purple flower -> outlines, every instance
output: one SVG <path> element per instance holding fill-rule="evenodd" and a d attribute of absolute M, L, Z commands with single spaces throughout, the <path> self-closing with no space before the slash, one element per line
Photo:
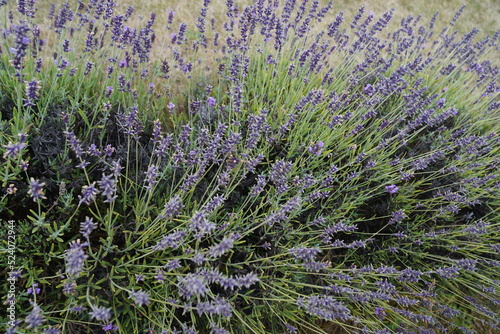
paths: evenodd
<path fill-rule="evenodd" d="M 205 279 L 199 274 L 188 273 L 185 277 L 178 277 L 178 281 L 179 295 L 187 299 L 191 298 L 192 296 L 203 297 L 210 289 L 207 287 Z"/>
<path fill-rule="evenodd" d="M 69 3 L 65 3 L 61 9 L 59 13 L 59 15 L 56 15 L 54 21 L 54 27 L 56 28 L 56 32 L 60 34 L 62 28 L 63 30 L 65 27 L 66 22 L 73 20 L 74 16 L 74 14 L 70 7 Z"/>
<path fill-rule="evenodd" d="M 209 261 L 208 260 L 205 255 L 206 254 L 200 253 L 196 253 L 191 259 L 191 261 L 195 263 L 196 265 L 200 265 L 207 261 Z"/>
<path fill-rule="evenodd" d="M 224 203 L 226 199 L 225 198 L 223 195 L 216 195 L 205 205 L 203 206 L 202 211 L 203 211 L 207 213 L 211 213 Z"/>
<path fill-rule="evenodd" d="M 106 203 L 110 203 L 114 201 L 117 197 L 117 195 L 113 196 L 116 192 L 116 188 L 117 180 L 112 178 L 112 175 L 106 176 L 104 173 L 100 181 L 97 181 L 101 190 L 103 196 L 106 196 L 107 198 L 104 202 Z"/>
<path fill-rule="evenodd" d="M 190 220 L 189 225 L 189 230 L 195 233 L 195 238 L 200 240 L 207 234 L 211 233 L 216 227 L 216 225 L 207 219 L 207 213 L 203 212 L 195 212 Z"/>
<path fill-rule="evenodd" d="M 113 93 L 114 89 L 112 86 L 107 86 L 106 89 L 105 94 L 106 98 L 109 98 L 112 93 Z"/>
<path fill-rule="evenodd" d="M 109 157 L 115 152 L 115 148 L 110 144 L 108 144 L 104 149 L 104 151 L 105 155 Z"/>
<path fill-rule="evenodd" d="M 210 302 L 201 302 L 197 304 L 198 314 L 221 315 L 226 318 L 231 316 L 232 312 L 232 308 L 230 303 L 225 299 L 217 297 L 216 299 Z"/>
<path fill-rule="evenodd" d="M 19 278 L 21 278 L 21 272 L 23 271 L 19 270 L 17 270 L 9 272 L 9 279 L 13 279 L 15 280 Z"/>
<path fill-rule="evenodd" d="M 161 269 L 157 269 L 156 271 L 156 275 L 153 277 L 159 282 L 163 282 L 165 279 L 165 274 L 164 276 L 165 272 Z"/>
<path fill-rule="evenodd" d="M 63 45 L 63 52 L 70 52 L 74 49 L 70 48 L 69 43 L 70 43 L 69 40 L 65 39 L 63 42 L 62 47 Z"/>
<path fill-rule="evenodd" d="M 102 326 L 102 330 L 106 331 L 107 332 L 115 331 L 118 330 L 118 326 L 117 326 L 112 323 L 107 323 L 106 325 Z"/>
<path fill-rule="evenodd" d="M 30 43 L 30 39 L 28 36 L 30 29 L 26 23 L 27 22 L 23 22 L 23 24 L 18 26 L 16 25 L 12 25 L 12 32 L 16 35 L 15 42 L 15 46 L 9 49 L 13 56 L 12 64 L 18 72 L 17 76 L 20 76 L 19 71 L 23 68 L 22 64 L 27 54 L 28 47 Z"/>
<path fill-rule="evenodd" d="M 236 233 L 237 234 L 232 234 L 229 236 L 224 237 L 222 241 L 220 243 L 210 247 L 209 252 L 210 257 L 215 259 L 218 258 L 232 249 L 234 245 L 234 242 L 240 238 L 240 234 Z"/>
<path fill-rule="evenodd" d="M 364 89 L 364 94 L 369 95 L 367 96 L 371 96 L 373 95 L 375 91 L 375 87 L 370 84 L 367 84 Z"/>
<path fill-rule="evenodd" d="M 106 322 L 110 320 L 111 316 L 111 310 L 110 308 L 100 307 L 92 305 L 91 304 L 92 311 L 89 313 L 93 319 L 96 319 L 97 321 Z"/>
<path fill-rule="evenodd" d="M 285 324 L 285 325 L 287 332 L 287 333 L 292 334 L 296 334 L 298 333 L 297 328 L 291 325 L 287 324 Z"/>
<path fill-rule="evenodd" d="M 38 96 L 39 96 L 39 92 L 41 88 L 41 81 L 33 80 L 31 81 L 27 81 L 25 82 L 26 88 L 26 93 L 27 99 L 24 100 L 25 104 L 23 105 L 28 106 L 34 106 L 34 105 L 33 101 L 37 100 Z"/>
<path fill-rule="evenodd" d="M 243 287 L 248 288 L 255 283 L 259 281 L 259 279 L 257 275 L 255 273 L 251 272 L 243 276 L 237 276 L 236 279 L 237 284 L 239 287 Z"/>
<path fill-rule="evenodd" d="M 216 104 L 216 99 L 212 97 L 208 97 L 207 102 L 209 106 L 215 106 Z"/>
<path fill-rule="evenodd" d="M 153 188 L 156 183 L 158 183 L 157 177 L 161 174 L 158 172 L 158 168 L 156 165 L 153 165 L 149 166 L 147 171 L 145 172 L 146 176 L 145 182 L 148 184 L 144 187 L 149 191 L 152 191 Z"/>
<path fill-rule="evenodd" d="M 391 214 L 391 218 L 388 223 L 389 224 L 393 224 L 402 221 L 406 216 L 404 212 L 404 210 L 397 210 Z"/>
<path fill-rule="evenodd" d="M 118 114 L 118 119 L 121 125 L 125 130 L 125 134 L 129 136 L 133 136 L 136 140 L 139 139 L 139 133 L 144 129 L 138 116 L 138 110 L 137 106 L 135 106 L 130 108 L 130 110 L 127 114 L 121 113 Z"/>
<path fill-rule="evenodd" d="M 43 312 L 41 308 L 36 304 L 33 304 L 33 309 L 28 315 L 24 321 L 28 324 L 27 328 L 35 330 L 43 324 L 46 320 L 44 316 L 43 317 Z"/>
<path fill-rule="evenodd" d="M 213 323 L 211 323 L 210 326 L 211 327 L 210 334 L 229 334 L 231 333 L 227 330 L 223 328 L 219 327 Z"/>
<path fill-rule="evenodd" d="M 28 194 L 33 198 L 33 202 L 39 199 L 45 199 L 43 192 L 43 187 L 45 184 L 38 181 L 31 177 L 30 180 Z"/>
<path fill-rule="evenodd" d="M 85 76 L 89 74 L 93 66 L 93 63 L 91 62 L 87 62 L 86 64 L 86 68 L 84 74 Z"/>
<path fill-rule="evenodd" d="M 165 219 L 163 218 L 172 219 L 178 215 L 183 207 L 182 199 L 179 195 L 175 195 L 166 203 L 164 207 L 163 214 L 158 217 L 161 219 Z"/>
<path fill-rule="evenodd" d="M 400 276 L 398 278 L 399 281 L 406 282 L 417 282 L 420 280 L 420 276 L 423 274 L 420 271 L 411 269 L 412 268 L 409 268 L 405 269 L 400 272 Z"/>
<path fill-rule="evenodd" d="M 173 271 L 174 270 L 182 267 L 179 259 L 174 259 L 170 261 L 163 267 L 169 271 Z"/>
<path fill-rule="evenodd" d="M 440 277 L 447 279 L 453 279 L 457 277 L 458 277 L 459 271 L 461 269 L 455 266 L 451 266 L 449 267 L 442 267 L 437 269 L 436 272 Z"/>
<path fill-rule="evenodd" d="M 70 243 L 70 249 L 66 250 L 65 260 L 66 264 L 66 273 L 70 276 L 76 276 L 80 274 L 84 267 L 84 263 L 87 257 L 88 257 L 85 253 L 83 248 L 89 244 L 86 242 L 82 244 L 79 239 Z"/>
<path fill-rule="evenodd" d="M 288 252 L 294 256 L 296 260 L 310 260 L 308 261 L 314 260 L 317 254 L 321 252 L 322 251 L 318 248 L 297 247 L 293 248 L 290 248 Z"/>
<path fill-rule="evenodd" d="M 380 307 L 376 307 L 374 311 L 374 314 L 381 320 L 383 320 L 385 317 L 386 316 L 385 309 Z"/>
<path fill-rule="evenodd" d="M 385 187 L 385 188 L 388 193 L 392 194 L 396 193 L 399 189 L 396 185 L 392 184 Z"/>
<path fill-rule="evenodd" d="M 92 218 L 86 217 L 84 223 L 83 221 L 80 225 L 80 231 L 84 237 L 85 236 L 88 240 L 90 234 L 97 226 L 92 220 Z"/>
<path fill-rule="evenodd" d="M 35 15 L 36 8 L 35 5 L 36 0 L 18 0 L 17 3 L 17 8 L 20 13 L 25 16 L 33 18 Z M 0 6 L 4 4 L 3 2 L 0 2 Z"/>
<path fill-rule="evenodd" d="M 279 160 L 271 166 L 271 170 L 269 174 L 269 180 L 275 184 L 276 190 L 278 194 L 284 193 L 288 189 L 287 182 L 289 178 L 289 174 L 291 171 L 293 164 L 284 160 Z"/>
<path fill-rule="evenodd" d="M 247 132 L 246 145 L 245 145 L 248 150 L 249 151 L 255 148 L 266 123 L 266 119 L 268 112 L 267 110 L 263 109 L 258 116 L 250 115 L 249 118 L 247 127 L 248 131 Z"/>
<path fill-rule="evenodd" d="M 141 290 L 137 291 L 134 291 L 130 292 L 130 294 L 129 299 L 133 299 L 135 305 L 139 306 L 140 307 L 144 305 L 148 305 L 150 302 L 149 297 L 149 293 L 148 293 Z"/>
<path fill-rule="evenodd" d="M 324 146 L 324 143 L 321 141 L 320 141 L 312 146 L 308 147 L 308 151 L 312 154 L 317 155 L 319 156 L 321 153 Z"/>
<path fill-rule="evenodd" d="M 97 145 L 93 144 L 92 144 L 88 147 L 87 152 L 90 156 L 101 157 L 102 155 L 102 154 L 98 148 Z"/>
<path fill-rule="evenodd" d="M 177 231 L 169 234 L 165 236 L 163 236 L 162 240 L 158 241 L 156 245 L 152 247 L 154 251 L 159 251 L 164 250 L 167 248 L 171 248 L 175 249 L 182 245 L 184 236 L 186 235 L 186 231 Z"/>
<path fill-rule="evenodd" d="M 299 297 L 297 300 L 297 304 L 300 308 L 305 309 L 307 313 L 314 315 L 327 320 L 335 321 L 338 319 L 345 321 L 351 318 L 350 311 L 342 302 L 333 297 L 329 296 L 310 296 L 308 297 Z"/>
<path fill-rule="evenodd" d="M 62 290 L 64 294 L 69 295 L 74 295 L 76 292 L 77 283 L 73 281 L 67 281 L 63 283 L 63 288 Z"/>
<path fill-rule="evenodd" d="M 78 313 L 83 311 L 86 309 L 82 306 L 80 305 L 76 305 L 72 307 L 71 306 L 70 311 Z"/>
<path fill-rule="evenodd" d="M 48 328 L 44 329 L 45 330 L 41 333 L 44 334 L 61 334 L 61 330 L 59 328 L 55 327 L 53 327 L 49 326 Z"/>
<path fill-rule="evenodd" d="M 266 176 L 262 175 L 258 175 L 257 178 L 257 183 L 253 186 L 252 186 L 250 194 L 251 197 L 255 197 L 259 195 L 259 193 L 263 191 L 265 184 L 266 186 L 267 181 Z"/>
<path fill-rule="evenodd" d="M 440 108 L 444 107 L 445 103 L 446 103 L 446 99 L 444 98 L 442 98 L 438 100 L 436 104 L 436 108 Z"/>
<path fill-rule="evenodd" d="M 31 286 L 33 287 L 28 288 L 27 293 L 28 294 L 39 294 L 41 291 L 40 287 L 39 289 L 38 287 L 38 283 L 35 283 Z"/>
<path fill-rule="evenodd" d="M 77 139 L 74 133 L 68 131 L 64 131 L 65 136 L 66 134 L 67 141 L 70 147 L 75 153 L 77 157 L 81 157 L 84 153 L 84 151 L 81 144 L 79 139 Z M 63 117 L 69 117 L 69 115 L 63 115 Z"/>
<path fill-rule="evenodd" d="M 5 151 L 3 155 L 3 157 L 4 159 L 8 157 L 15 158 L 26 146 L 26 144 L 21 142 L 19 143 L 14 143 L 10 142 L 6 145 L 4 145 Z"/>
<path fill-rule="evenodd" d="M 95 187 L 95 183 L 94 181 L 91 185 L 87 186 L 83 186 L 82 192 L 82 196 L 78 195 L 79 200 L 79 204 L 84 203 L 88 205 L 89 205 L 95 200 L 96 196 L 99 192 Z"/>
<path fill-rule="evenodd" d="M 169 111 L 172 112 L 175 106 L 175 104 L 171 102 L 169 102 L 168 107 Z"/>
<path fill-rule="evenodd" d="M 471 259 L 459 259 L 461 260 L 457 260 L 456 262 L 458 266 L 465 270 L 471 271 L 475 271 L 476 268 L 475 268 L 478 261 L 479 260 Z"/>

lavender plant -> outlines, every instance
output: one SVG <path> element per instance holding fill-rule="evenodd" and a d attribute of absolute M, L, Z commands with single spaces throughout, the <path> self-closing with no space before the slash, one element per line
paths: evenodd
<path fill-rule="evenodd" d="M 127 25 L 134 8 L 123 9 L 112 1 L 54 5 L 48 14 L 51 24 L 47 32 L 38 26 L 35 1 L 17 1 L 17 6 L 1 5 L 5 20 L 0 54 L 2 185 L 0 213 L 3 223 L 14 219 L 17 245 L 16 271 L 4 270 L 3 275 L 16 279 L 16 322 L 2 317 L 6 332 L 80 333 L 330 333 L 442 333 L 499 331 L 499 243 L 499 72 L 496 60 L 499 33 L 476 41 L 476 29 L 461 37 L 451 30 L 463 7 L 447 28 L 436 34 L 433 17 L 429 24 L 411 16 L 403 20 L 397 31 L 385 31 L 394 11 L 377 18 L 361 9 L 351 21 L 336 12 L 332 3 L 259 0 L 245 7 L 227 0 L 226 21 L 217 24 L 210 17 L 210 0 L 202 2 L 198 22 L 180 22 L 177 32 L 165 37 L 155 34 L 155 12 L 139 28 Z M 172 95 L 174 85 L 187 80 L 185 96 Z M 152 59 L 151 52 L 160 43 L 167 58 Z M 316 33 L 313 26 L 329 19 L 328 31 Z M 5 297 L 10 283 L 1 285 Z M 202 58 L 211 51 L 217 59 Z"/>

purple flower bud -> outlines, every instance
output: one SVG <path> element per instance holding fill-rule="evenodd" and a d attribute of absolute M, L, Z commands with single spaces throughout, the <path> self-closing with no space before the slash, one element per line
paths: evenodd
<path fill-rule="evenodd" d="M 209 106 L 215 106 L 216 104 L 216 99 L 212 97 L 208 97 L 207 102 Z"/>
<path fill-rule="evenodd" d="M 38 288 L 38 283 L 35 283 L 31 286 L 33 287 L 28 288 L 27 292 L 28 296 L 30 294 L 38 294 L 42 291 L 40 290 L 42 289 Z"/>
<path fill-rule="evenodd" d="M 149 191 L 152 191 L 153 188 L 156 183 L 158 183 L 158 181 L 157 179 L 160 174 L 158 171 L 158 167 L 154 165 L 150 165 L 152 166 L 149 166 L 147 171 L 145 172 L 146 176 L 145 182 L 148 184 L 144 187 Z"/>
<path fill-rule="evenodd" d="M 86 216 L 85 221 L 80 224 L 80 231 L 84 237 L 88 239 L 90 234 L 97 226 L 92 220 L 92 218 L 87 217 Z"/>
<path fill-rule="evenodd" d="M 84 203 L 88 205 L 89 205 L 95 200 L 96 196 L 99 192 L 95 187 L 95 183 L 94 181 L 91 185 L 87 186 L 83 186 L 82 193 L 81 197 L 80 195 L 78 196 L 79 200 L 79 204 Z"/>
<path fill-rule="evenodd" d="M 446 99 L 444 98 L 442 98 L 438 100 L 436 104 L 436 108 L 440 108 L 444 107 L 445 103 L 446 103 Z"/>
<path fill-rule="evenodd" d="M 104 148 L 104 151 L 105 155 L 109 157 L 114 153 L 115 149 L 115 148 L 109 144 Z"/>
<path fill-rule="evenodd" d="M 224 237 L 222 241 L 220 243 L 213 246 L 209 248 L 209 254 L 211 258 L 216 259 L 220 257 L 225 253 L 226 253 L 232 249 L 234 245 L 234 242 L 240 238 L 240 234 L 236 233 L 237 234 L 232 234 L 229 236 Z"/>
<path fill-rule="evenodd" d="M 66 266 L 66 272 L 68 276 L 78 276 L 82 271 L 84 267 L 84 260 L 88 257 L 85 253 L 83 248 L 89 244 L 86 242 L 82 244 L 79 239 L 70 243 L 70 248 L 66 252 L 65 258 Z"/>
<path fill-rule="evenodd" d="M 159 216 L 159 218 L 164 219 L 164 218 L 171 219 L 178 215 L 183 207 L 183 205 L 181 197 L 177 195 L 175 195 L 166 203 L 164 209 L 163 213 Z"/>
<path fill-rule="evenodd" d="M 308 147 L 308 150 L 311 154 L 318 155 L 318 156 L 321 155 L 322 150 L 324 146 L 324 143 L 321 141 L 320 141 L 312 146 Z"/>
<path fill-rule="evenodd" d="M 110 308 L 100 307 L 92 305 L 91 304 L 92 311 L 90 312 L 89 313 L 93 319 L 96 319 L 97 321 L 106 322 L 110 320 L 112 314 L 112 310 Z"/>
<path fill-rule="evenodd" d="M 288 188 L 287 184 L 292 167 L 292 163 L 288 162 L 284 160 L 278 160 L 271 166 L 271 170 L 269 174 L 269 180 L 273 182 L 276 188 L 278 194 L 284 193 Z"/>
<path fill-rule="evenodd" d="M 135 305 L 139 306 L 140 307 L 144 305 L 148 305 L 150 302 L 149 297 L 149 293 L 145 292 L 141 290 L 137 291 L 133 291 L 133 289 L 130 293 L 129 299 L 133 299 Z"/>
<path fill-rule="evenodd" d="M 369 95 L 367 96 L 372 96 L 374 94 L 375 90 L 374 86 L 370 85 L 372 84 L 367 84 L 364 89 L 364 94 Z"/>
<path fill-rule="evenodd" d="M 306 297 L 298 297 L 297 302 L 298 308 L 305 309 L 307 313 L 318 316 L 324 319 L 332 321 L 338 321 L 338 319 L 345 321 L 351 318 L 350 310 L 345 306 L 343 302 L 334 297 L 330 296 L 310 296 Z"/>
<path fill-rule="evenodd" d="M 36 304 L 33 304 L 33 309 L 28 315 L 25 320 L 25 321 L 28 325 L 27 326 L 28 329 L 32 329 L 35 330 L 43 324 L 46 320 L 44 316 L 43 317 L 43 312 L 41 308 Z"/>
<path fill-rule="evenodd" d="M 176 249 L 182 245 L 184 241 L 183 239 L 187 232 L 183 231 L 177 231 L 169 234 L 165 236 L 163 236 L 162 240 L 158 241 L 156 245 L 152 247 L 154 251 L 161 251 L 170 248 Z"/>
<path fill-rule="evenodd" d="M 396 185 L 392 184 L 393 185 L 389 185 L 385 187 L 386 191 L 391 194 L 392 194 L 396 193 L 399 189 Z"/>
<path fill-rule="evenodd" d="M 381 320 L 383 320 L 385 318 L 386 314 L 384 308 L 376 307 L 374 311 L 374 314 Z"/>
<path fill-rule="evenodd" d="M 102 330 L 106 332 L 106 333 L 111 332 L 117 331 L 119 328 L 118 326 L 113 324 L 114 323 L 107 323 L 106 325 L 102 326 Z"/>
<path fill-rule="evenodd" d="M 190 231 L 194 232 L 196 239 L 200 240 L 207 234 L 211 233 L 216 227 L 216 225 L 208 220 L 206 212 L 195 212 L 189 222 L 189 227 Z"/>
<path fill-rule="evenodd" d="M 209 290 L 206 284 L 207 283 L 203 277 L 198 274 L 189 273 L 183 277 L 178 276 L 178 292 L 180 296 L 186 299 L 189 299 L 194 296 L 203 297 Z"/>
<path fill-rule="evenodd" d="M 33 202 L 39 199 L 45 199 L 43 192 L 43 187 L 45 184 L 38 181 L 31 177 L 30 179 L 29 186 L 28 194 L 33 198 Z"/>
<path fill-rule="evenodd" d="M 26 146 L 26 144 L 21 142 L 19 143 L 14 143 L 10 142 L 6 145 L 4 145 L 5 151 L 3 155 L 3 157 L 4 159 L 8 157 L 15 158 Z"/>
<path fill-rule="evenodd" d="M 23 105 L 28 106 L 34 106 L 34 101 L 38 99 L 40 88 L 41 90 L 41 81 L 33 80 L 28 82 L 25 82 L 26 86 L 26 93 L 27 99 L 24 100 L 25 104 Z"/>

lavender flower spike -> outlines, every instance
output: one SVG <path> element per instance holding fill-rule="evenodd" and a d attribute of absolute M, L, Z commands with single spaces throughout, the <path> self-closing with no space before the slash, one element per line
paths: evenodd
<path fill-rule="evenodd" d="M 150 302 L 149 297 L 149 293 L 148 293 L 141 290 L 137 291 L 134 291 L 130 292 L 130 294 L 129 299 L 133 299 L 135 305 L 139 306 L 148 305 Z"/>
<path fill-rule="evenodd" d="M 66 251 L 65 262 L 66 260 L 66 273 L 70 276 L 76 276 L 80 274 L 83 269 L 85 260 L 88 256 L 84 253 L 83 247 L 89 244 L 86 242 L 82 244 L 79 239 L 70 243 L 70 249 Z"/>
<path fill-rule="evenodd" d="M 10 142 L 6 145 L 4 145 L 5 151 L 3 155 L 3 158 L 11 157 L 13 158 L 17 156 L 26 146 L 26 144 L 21 142 L 19 143 L 14 143 Z"/>
<path fill-rule="evenodd" d="M 183 207 L 182 198 L 178 195 L 176 195 L 173 197 L 165 204 L 163 214 L 159 216 L 160 220 L 165 218 L 169 219 L 173 219 L 176 215 L 178 215 Z"/>
<path fill-rule="evenodd" d="M 84 203 L 88 205 L 89 205 L 94 201 L 96 196 L 99 192 L 95 187 L 95 183 L 94 181 L 91 185 L 87 186 L 83 186 L 82 192 L 82 196 L 79 195 L 78 197 L 80 201 L 79 204 Z"/>
<path fill-rule="evenodd" d="M 28 315 L 24 321 L 28 324 L 27 328 L 36 330 L 37 328 L 41 326 L 46 319 L 44 318 L 42 309 L 36 304 L 33 304 L 33 309 Z"/>
<path fill-rule="evenodd" d="M 92 221 L 92 218 L 86 217 L 85 221 L 80 224 L 81 229 L 80 230 L 80 231 L 84 237 L 88 239 L 91 232 L 95 229 L 97 225 Z"/>
<path fill-rule="evenodd" d="M 26 81 L 25 84 L 26 90 L 26 94 L 27 98 L 24 100 L 25 104 L 23 105 L 28 106 L 32 106 L 36 105 L 33 102 L 38 99 L 40 88 L 41 90 L 41 82 L 36 80 L 31 80 L 33 81 Z"/>
<path fill-rule="evenodd" d="M 38 199 L 45 199 L 43 192 L 43 187 L 45 184 L 38 181 L 31 177 L 30 179 L 29 188 L 28 194 L 33 198 L 33 201 L 36 201 Z"/>
<path fill-rule="evenodd" d="M 92 312 L 88 313 L 92 316 L 92 318 L 102 322 L 107 322 L 110 320 L 111 316 L 111 309 L 103 307 L 93 306 L 92 304 Z"/>

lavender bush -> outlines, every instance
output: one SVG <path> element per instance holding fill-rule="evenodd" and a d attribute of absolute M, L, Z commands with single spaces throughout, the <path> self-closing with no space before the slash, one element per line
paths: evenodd
<path fill-rule="evenodd" d="M 386 31 L 393 10 L 377 18 L 363 9 L 350 21 L 330 3 L 260 0 L 246 7 L 229 0 L 224 23 L 211 18 L 210 0 L 202 2 L 197 22 L 177 22 L 170 11 L 168 33 L 161 36 L 155 31 L 155 12 L 143 20 L 140 27 L 129 24 L 135 9 L 122 7 L 110 0 L 55 4 L 47 15 L 51 26 L 41 28 L 35 1 L 0 2 L 3 27 L 0 49 L 1 162 L 2 194 L 0 198 L 2 222 L 15 221 L 16 270 L 4 269 L 3 302 L 10 306 L 9 281 L 16 280 L 16 322 L 2 315 L 6 333 L 482 333 L 499 331 L 500 278 L 499 151 L 499 69 L 496 63 L 499 33 L 477 40 L 477 29 L 460 37 L 452 28 L 463 8 L 445 30 L 434 32 L 435 16 L 427 23 L 419 17 L 406 17 L 396 31 Z M 163 49 L 164 60 L 151 57 L 156 44 Z M 313 27 L 324 23 L 327 28 L 318 33 Z M 8 268 L 6 256 L 1 256 L 2 268 Z"/>

